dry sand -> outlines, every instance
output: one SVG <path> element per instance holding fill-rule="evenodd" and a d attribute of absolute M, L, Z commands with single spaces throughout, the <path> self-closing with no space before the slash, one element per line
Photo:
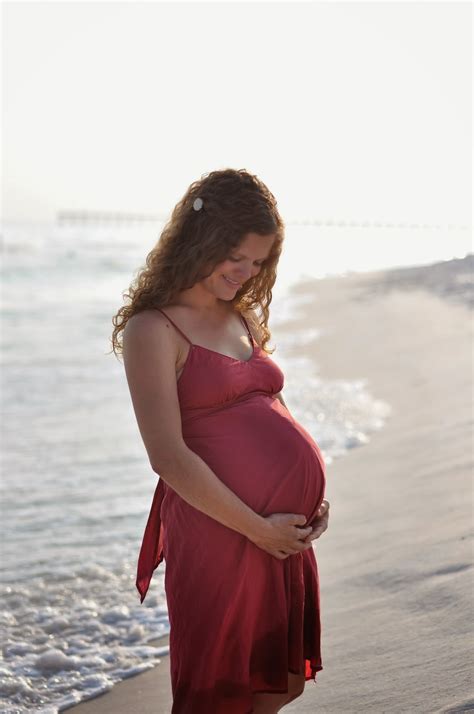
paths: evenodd
<path fill-rule="evenodd" d="M 372 395 L 391 404 L 393 410 L 385 427 L 371 436 L 370 444 L 354 449 L 327 467 L 327 496 L 332 504 L 329 530 L 315 543 L 321 581 L 323 670 L 317 674 L 317 683 L 307 682 L 304 694 L 282 710 L 286 712 L 318 712 L 329 714 L 382 714 L 459 712 L 474 711 L 473 600 L 472 518 L 473 394 L 472 351 L 473 257 L 420 268 L 402 269 L 305 282 L 294 290 L 313 295 L 312 303 L 302 307 L 287 326 L 295 336 L 294 350 L 298 352 L 298 331 L 308 327 L 323 328 L 322 336 L 303 350 L 314 357 L 323 378 L 365 379 Z M 170 714 L 169 658 L 165 656 L 157 668 L 117 684 L 111 692 L 74 707 L 78 714 Z"/>

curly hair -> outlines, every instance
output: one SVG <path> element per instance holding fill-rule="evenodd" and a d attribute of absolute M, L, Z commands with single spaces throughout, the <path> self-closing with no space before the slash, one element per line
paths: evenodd
<path fill-rule="evenodd" d="M 266 347 L 271 335 L 268 328 L 269 308 L 272 298 L 272 288 L 276 279 L 276 269 L 282 249 L 284 234 L 284 223 L 277 209 L 277 203 L 274 196 L 260 179 L 243 169 L 237 170 L 228 168 L 210 172 L 191 184 L 182 199 L 177 203 L 156 244 L 146 257 L 146 265 L 140 268 L 128 291 L 121 294 L 128 300 L 113 317 L 112 349 L 116 356 L 123 352 L 122 332 L 131 316 L 149 308 L 164 307 L 172 303 L 179 292 L 189 288 L 212 273 L 216 265 L 228 258 L 229 253 L 238 246 L 247 233 L 252 232 L 262 235 L 276 234 L 271 250 L 258 274 L 249 280 L 235 295 L 232 301 L 235 309 L 248 318 L 259 335 L 262 349 L 270 354 L 275 350 Z M 203 200 L 203 207 L 197 211 L 192 206 L 198 196 Z M 261 313 L 257 317 L 255 307 Z"/>

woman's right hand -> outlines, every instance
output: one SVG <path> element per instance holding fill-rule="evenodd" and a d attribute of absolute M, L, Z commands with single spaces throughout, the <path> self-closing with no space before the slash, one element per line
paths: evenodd
<path fill-rule="evenodd" d="M 312 530 L 312 526 L 302 527 L 308 519 L 303 514 L 276 513 L 262 518 L 261 527 L 257 532 L 248 537 L 253 543 L 271 555 L 281 560 L 286 558 L 290 555 L 300 552 L 312 547 L 312 542 L 305 543 L 304 540 Z"/>

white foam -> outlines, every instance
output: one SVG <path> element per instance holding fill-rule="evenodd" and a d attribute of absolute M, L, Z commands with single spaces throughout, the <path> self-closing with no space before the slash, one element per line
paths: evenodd
<path fill-rule="evenodd" d="M 130 574 L 132 563 L 123 563 L 117 574 L 108 572 L 102 567 L 86 567 L 87 578 L 77 572 L 75 577 L 62 584 L 57 579 L 50 582 L 43 579 L 32 580 L 30 589 L 24 588 L 15 594 L 11 587 L 2 587 L 0 594 L 11 615 L 4 624 L 4 659 L 0 677 L 0 696 L 19 712 L 42 711 L 41 706 L 55 712 L 109 690 L 116 682 L 157 665 L 169 651 L 168 646 L 157 647 L 147 643 L 151 640 L 170 631 L 163 591 L 151 593 L 145 606 L 141 605 Z M 58 621 L 67 626 L 57 627 Z"/>

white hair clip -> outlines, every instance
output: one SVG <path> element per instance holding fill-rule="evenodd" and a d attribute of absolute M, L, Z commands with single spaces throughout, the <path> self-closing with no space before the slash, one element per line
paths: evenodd
<path fill-rule="evenodd" d="M 193 207 L 195 211 L 199 211 L 202 208 L 203 204 L 203 200 L 199 197 L 194 200 Z"/>

